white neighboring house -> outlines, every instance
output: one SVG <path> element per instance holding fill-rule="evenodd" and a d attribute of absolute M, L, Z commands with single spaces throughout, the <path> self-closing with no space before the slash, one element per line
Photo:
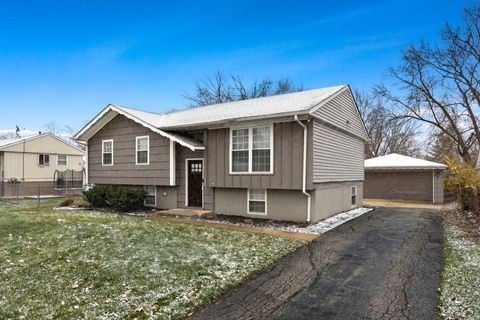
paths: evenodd
<path fill-rule="evenodd" d="M 84 167 L 84 158 L 85 152 L 81 149 L 50 133 L 45 133 L 23 138 L 0 140 L 0 197 L 16 196 L 17 192 L 21 196 L 36 195 L 40 191 L 42 195 L 49 194 L 55 194 L 59 191 L 54 189 L 60 184 L 54 184 L 55 172 L 60 171 L 73 170 L 79 172 L 83 171 Z M 82 184 L 78 185 L 81 189 Z"/>

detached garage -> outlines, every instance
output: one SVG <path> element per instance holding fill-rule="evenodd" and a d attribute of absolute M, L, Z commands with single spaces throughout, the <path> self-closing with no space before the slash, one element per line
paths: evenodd
<path fill-rule="evenodd" d="M 385 156 L 365 160 L 364 198 L 377 199 L 385 199 L 423 201 L 435 203 L 443 203 L 444 199 L 444 191 L 443 184 L 444 172 L 447 166 L 443 164 L 397 154 L 390 154 Z"/>

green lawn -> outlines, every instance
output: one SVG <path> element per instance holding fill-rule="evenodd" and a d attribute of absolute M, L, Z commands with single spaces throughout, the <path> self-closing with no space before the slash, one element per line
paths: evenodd
<path fill-rule="evenodd" d="M 444 233 L 445 246 L 444 247 L 444 270 L 442 276 L 442 280 L 440 302 L 440 309 L 442 318 L 447 319 L 480 319 L 480 243 L 473 239 L 457 226 L 451 224 L 447 221 L 445 224 Z"/>
<path fill-rule="evenodd" d="M 252 234 L 178 223 L 155 221 L 105 212 L 83 211 L 53 211 L 51 205 L 36 209 L 36 201 L 24 200 L 18 206 L 14 203 L 0 203 L 0 319 L 47 319 L 55 318 L 118 319 L 149 318 L 167 319 L 184 317 L 195 309 L 212 301 L 220 294 L 238 284 L 281 257 L 301 246 L 305 242 L 257 234 Z M 59 203 L 57 199 L 44 201 L 43 204 Z"/>

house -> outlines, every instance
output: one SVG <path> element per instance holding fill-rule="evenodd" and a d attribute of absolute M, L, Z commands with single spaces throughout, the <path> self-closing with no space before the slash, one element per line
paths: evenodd
<path fill-rule="evenodd" d="M 444 176 L 444 172 L 448 166 L 443 164 L 393 153 L 387 155 L 365 160 L 365 173 L 364 194 L 365 198 L 380 199 L 393 199 L 402 200 L 425 201 L 435 203 L 444 203 L 444 188 L 443 184 Z"/>
<path fill-rule="evenodd" d="M 37 195 L 39 191 L 42 195 L 49 194 L 49 195 L 58 193 L 54 181 L 61 173 L 67 170 L 72 170 L 80 172 L 80 180 L 82 177 L 84 151 L 60 138 L 50 133 L 45 133 L 23 138 L 0 140 L 0 197 L 17 196 L 15 195 L 24 196 Z M 81 181 L 79 187 L 83 187 Z"/>
<path fill-rule="evenodd" d="M 87 175 L 89 184 L 106 184 L 143 186 L 149 193 L 145 204 L 161 209 L 195 207 L 223 214 L 303 222 L 320 220 L 339 212 L 362 205 L 364 170 L 364 146 L 367 135 L 349 85 L 343 85 L 314 90 L 212 105 L 164 113 L 148 112 L 110 104 L 76 134 L 75 138 L 86 143 L 88 150 Z"/>

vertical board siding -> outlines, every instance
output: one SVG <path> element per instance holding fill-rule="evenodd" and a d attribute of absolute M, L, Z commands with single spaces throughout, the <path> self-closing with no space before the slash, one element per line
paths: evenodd
<path fill-rule="evenodd" d="M 211 173 L 211 168 L 208 167 L 208 163 L 204 156 L 204 151 L 192 151 L 182 146 L 177 145 L 176 164 L 176 169 L 177 177 L 176 175 L 177 191 L 177 204 L 179 208 L 185 208 L 185 198 L 186 194 L 185 189 L 186 185 L 185 184 L 186 170 L 185 163 L 186 159 L 191 158 L 199 158 L 204 159 L 204 177 Z M 212 188 L 204 186 L 203 195 L 204 208 L 209 210 L 213 209 L 213 192 Z"/>
<path fill-rule="evenodd" d="M 89 166 L 88 170 L 89 178 L 89 182 L 99 184 L 140 185 L 169 185 L 169 140 L 121 115 L 117 115 L 91 138 L 88 141 L 88 160 Z M 148 134 L 150 142 L 150 165 L 135 165 L 136 142 L 135 137 Z M 113 139 L 113 166 L 102 166 L 102 140 Z"/>
<path fill-rule="evenodd" d="M 230 149 L 229 142 L 230 136 L 230 132 L 228 128 L 207 130 L 206 159 L 209 174 L 205 177 L 207 186 L 215 188 L 255 188 L 278 189 L 302 189 L 303 177 L 303 130 L 297 122 L 293 122 L 274 123 L 273 145 L 274 163 L 273 174 L 229 174 Z M 307 167 L 312 165 L 312 150 L 308 150 L 307 159 Z M 307 180 L 307 188 L 313 188 L 313 181 L 310 175 Z M 310 131 L 313 127 L 311 122 L 307 124 Z M 312 148 L 312 144 L 308 143 L 309 147 Z"/>
<path fill-rule="evenodd" d="M 327 103 L 314 112 L 314 115 L 325 121 L 330 123 L 342 129 L 352 133 L 360 137 L 367 138 L 362 120 L 349 90 L 345 90 Z"/>
<path fill-rule="evenodd" d="M 364 180 L 364 141 L 358 138 L 353 137 L 333 128 L 320 123 L 318 120 L 313 120 L 313 179 L 314 183 L 336 181 L 357 181 Z"/>

